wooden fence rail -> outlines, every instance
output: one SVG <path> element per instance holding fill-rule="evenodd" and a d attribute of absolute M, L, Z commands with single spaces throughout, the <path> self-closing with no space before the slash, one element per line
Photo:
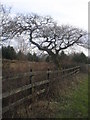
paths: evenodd
<path fill-rule="evenodd" d="M 6 92 L 2 94 L 2 98 L 0 96 L 0 98 L 2 101 L 10 97 L 10 96 L 17 95 L 18 93 L 26 91 L 30 89 L 31 93 L 29 95 L 25 96 L 22 98 L 12 103 L 9 103 L 9 105 L 5 106 L 2 108 L 2 112 L 3 114 L 14 107 L 19 105 L 28 99 L 32 99 L 33 98 L 33 94 L 34 90 L 32 90 L 36 87 L 48 84 L 49 83 L 50 85 L 50 82 L 54 79 L 49 77 L 51 76 L 49 75 L 54 74 L 56 75 L 54 76 L 55 78 L 59 77 L 62 78 L 72 75 L 79 73 L 80 69 L 80 66 L 77 66 L 75 67 L 63 70 L 59 71 L 61 70 L 52 71 L 48 69 L 48 71 L 43 71 L 33 72 L 31 68 L 30 72 L 26 73 L 20 74 L 20 77 L 19 74 L 11 78 L 8 78 L 9 80 L 14 79 L 20 78 L 22 76 L 29 76 L 30 84 L 26 85 L 23 86 L 12 90 L 10 92 Z M 47 75 L 47 79 L 46 79 L 42 81 L 34 82 L 33 84 L 33 79 L 32 81 L 33 76 L 39 75 L 43 73 L 45 73 Z M 45 92 L 47 90 L 44 88 L 42 89 L 41 89 L 35 92 L 37 93 L 34 94 L 40 95 L 40 94 Z M 8 79 L 3 77 L 2 81 L 6 82 L 5 81 Z"/>

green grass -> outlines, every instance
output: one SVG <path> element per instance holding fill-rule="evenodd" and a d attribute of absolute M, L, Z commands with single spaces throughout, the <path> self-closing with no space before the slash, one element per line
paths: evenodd
<path fill-rule="evenodd" d="M 82 77 L 82 79 L 77 83 L 79 84 L 77 84 L 71 88 L 68 89 L 65 95 L 61 96 L 63 97 L 60 96 L 60 99 L 58 101 L 58 110 L 56 114 L 55 115 L 56 118 L 87 118 L 88 116 L 88 78 L 86 77 Z M 90 79 L 90 76 L 89 77 Z"/>

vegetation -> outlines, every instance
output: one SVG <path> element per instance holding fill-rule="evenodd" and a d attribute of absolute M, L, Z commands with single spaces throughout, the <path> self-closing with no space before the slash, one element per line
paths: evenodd
<path fill-rule="evenodd" d="M 2 58 L 4 59 L 17 60 L 24 60 L 33 61 L 37 61 L 35 62 L 39 61 L 39 57 L 34 53 L 33 55 L 29 53 L 26 55 L 22 52 L 20 50 L 17 54 L 13 47 L 9 46 L 6 47 L 2 47 Z"/>
<path fill-rule="evenodd" d="M 2 58 L 11 59 L 12 60 L 17 58 L 16 53 L 13 47 L 7 46 L 9 47 L 2 47 Z"/>
<path fill-rule="evenodd" d="M 14 59 L 19 60 L 23 60 L 34 61 L 38 62 L 41 61 L 52 62 L 52 58 L 49 56 L 48 55 L 45 59 L 44 56 L 39 57 L 36 53 L 30 54 L 32 53 L 23 54 L 25 53 L 21 52 L 21 50 L 17 53 L 12 46 L 8 46 L 6 47 L 2 47 L 2 57 L 3 59 L 7 59 L 14 60 Z M 85 64 L 90 63 L 90 58 L 86 57 L 86 56 L 83 52 L 81 53 L 76 53 L 69 55 L 65 54 L 65 53 L 63 50 L 59 55 L 58 59 L 59 59 L 61 64 L 66 64 L 67 65 L 69 63 L 74 64 L 75 63 L 79 64 L 77 63 L 81 63 Z"/>
<path fill-rule="evenodd" d="M 87 58 L 84 53 L 79 53 L 81 54 L 74 54 L 73 58 L 73 62 L 74 61 L 77 63 L 87 63 Z"/>
<path fill-rule="evenodd" d="M 80 74 L 79 76 L 75 77 L 72 80 L 72 77 L 67 80 L 66 78 L 64 82 L 63 80 L 61 84 L 58 83 L 59 82 L 54 82 L 57 83 L 57 86 L 55 86 L 51 92 L 51 93 L 55 93 L 52 97 L 50 93 L 49 95 L 49 97 L 47 100 L 47 96 L 46 94 L 42 100 L 42 98 L 38 100 L 31 105 L 24 104 L 21 106 L 17 108 L 16 113 L 13 114 L 15 117 L 24 118 L 56 118 L 88 118 L 88 78 L 86 74 Z M 46 96 L 46 99 L 45 97 Z"/>
<path fill-rule="evenodd" d="M 88 116 L 88 78 L 84 73 L 82 80 L 80 77 L 80 82 L 79 80 L 77 85 L 74 84 L 73 87 L 69 88 L 66 93 L 67 94 L 62 95 L 62 98 L 61 95 L 58 103 L 58 111 L 55 116 L 58 118 L 87 118 Z"/>

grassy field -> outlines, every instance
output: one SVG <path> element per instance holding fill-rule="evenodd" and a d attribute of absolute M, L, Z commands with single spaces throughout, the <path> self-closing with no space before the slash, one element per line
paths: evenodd
<path fill-rule="evenodd" d="M 61 99 L 59 99 L 57 105 L 58 103 L 58 110 L 55 115 L 56 118 L 87 118 L 88 116 L 88 77 L 85 75 L 83 75 L 80 79 L 80 81 L 74 86 L 73 86 L 67 90 L 66 94 L 62 95 L 63 96 L 59 98 Z M 89 77 L 90 79 L 90 76 Z"/>

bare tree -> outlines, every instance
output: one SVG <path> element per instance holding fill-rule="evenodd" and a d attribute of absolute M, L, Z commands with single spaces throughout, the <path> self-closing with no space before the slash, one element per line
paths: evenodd
<path fill-rule="evenodd" d="M 18 36 L 17 39 L 14 40 L 15 43 L 16 41 L 16 45 L 14 47 L 17 52 L 21 51 L 22 53 L 26 54 L 31 51 L 31 46 L 29 41 L 26 37 L 25 39 L 25 36 Z"/>
<path fill-rule="evenodd" d="M 1 41 L 3 36 L 2 35 L 2 31 L 4 30 L 2 30 L 5 25 L 6 27 L 6 23 L 7 25 L 9 21 L 10 23 L 11 18 L 10 15 L 11 7 L 7 7 L 4 5 L 0 3 L 0 45 L 3 45 L 4 43 L 5 42 Z"/>
<path fill-rule="evenodd" d="M 3 35 L 3 40 L 10 39 L 11 39 L 18 36 L 23 35 L 23 36 L 27 36 L 27 39 L 29 39 L 29 42 L 34 45 L 40 50 L 42 51 L 46 51 L 51 57 L 53 61 L 59 69 L 60 63 L 59 65 L 60 61 L 58 57 L 60 52 L 60 51 L 64 50 L 74 45 L 74 44 L 81 45 L 85 45 L 86 38 L 87 32 L 77 28 L 71 26 L 63 25 L 59 26 L 51 17 L 45 17 L 39 16 L 35 14 L 30 14 L 32 15 L 18 15 L 12 19 L 4 26 L 3 25 L 2 37 Z"/>
<path fill-rule="evenodd" d="M 9 18 L 10 8 L 6 8 L 5 6 L 0 3 L 0 27 L 1 27 L 7 24 Z"/>

